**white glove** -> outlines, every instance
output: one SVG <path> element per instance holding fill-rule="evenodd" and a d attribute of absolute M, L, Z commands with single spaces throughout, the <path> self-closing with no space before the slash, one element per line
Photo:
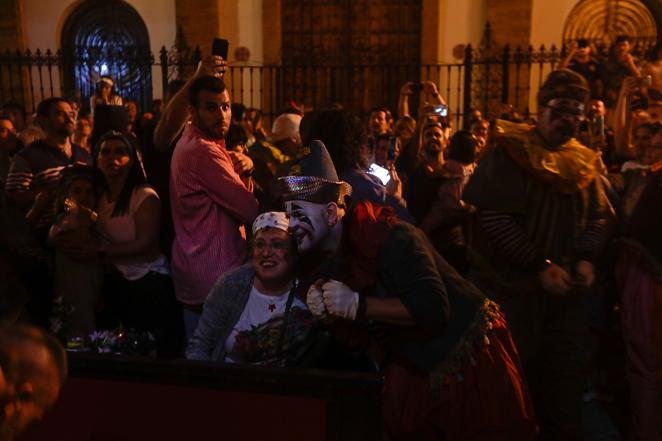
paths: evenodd
<path fill-rule="evenodd" d="M 323 298 L 323 294 L 321 290 L 315 285 L 311 285 L 307 293 L 306 302 L 310 311 L 314 316 L 319 317 L 323 317 L 327 314 Z"/>
<path fill-rule="evenodd" d="M 359 300 L 359 295 L 349 287 L 343 283 L 332 279 L 322 286 L 324 304 L 328 312 L 332 315 L 351 320 L 355 320 L 358 308 Z"/>

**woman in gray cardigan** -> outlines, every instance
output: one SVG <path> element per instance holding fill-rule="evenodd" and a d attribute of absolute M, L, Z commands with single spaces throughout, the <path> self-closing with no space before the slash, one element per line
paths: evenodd
<path fill-rule="evenodd" d="M 186 349 L 186 358 L 194 360 L 208 360 L 266 365 L 282 365 L 289 355 L 299 350 L 304 343 L 314 321 L 304 302 L 294 296 L 296 247 L 288 231 L 288 219 L 284 212 L 268 212 L 258 216 L 253 225 L 253 243 L 250 263 L 222 275 L 217 281 L 207 297 L 198 326 Z"/>

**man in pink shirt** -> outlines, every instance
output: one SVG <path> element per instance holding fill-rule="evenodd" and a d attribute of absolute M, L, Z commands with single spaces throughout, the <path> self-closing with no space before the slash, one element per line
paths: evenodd
<path fill-rule="evenodd" d="M 194 332 L 205 300 L 212 286 L 221 274 L 244 263 L 246 259 L 247 248 L 244 224 L 250 224 L 258 213 L 258 203 L 252 192 L 253 188 L 251 177 L 253 163 L 247 155 L 226 151 L 224 137 L 228 132 L 231 118 L 230 97 L 222 79 L 212 75 L 202 75 L 192 80 L 188 88 L 191 122 L 186 125 L 173 153 L 170 178 L 170 194 L 173 221 L 176 235 L 172 250 L 172 272 L 177 297 L 184 305 L 184 316 L 187 338 Z"/>

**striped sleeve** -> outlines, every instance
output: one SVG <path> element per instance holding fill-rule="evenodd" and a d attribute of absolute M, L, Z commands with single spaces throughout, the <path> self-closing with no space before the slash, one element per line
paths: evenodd
<path fill-rule="evenodd" d="M 31 189 L 34 177 L 32 170 L 28 161 L 21 155 L 18 154 L 13 157 L 7 177 L 5 189 L 6 192 L 21 191 L 27 191 Z"/>
<path fill-rule="evenodd" d="M 585 260 L 592 261 L 596 259 L 600 252 L 605 239 L 607 222 L 607 219 L 597 219 L 588 223 L 580 236 L 575 249 L 577 260 Z"/>
<path fill-rule="evenodd" d="M 494 245 L 504 257 L 513 263 L 526 267 L 533 267 L 540 259 L 533 243 L 529 241 L 522 230 L 517 224 L 513 216 L 505 213 L 489 210 L 485 210 L 480 212 L 480 222 L 483 229 Z"/>

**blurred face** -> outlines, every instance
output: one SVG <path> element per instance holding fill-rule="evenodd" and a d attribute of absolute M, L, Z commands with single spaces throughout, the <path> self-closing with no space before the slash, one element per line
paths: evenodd
<path fill-rule="evenodd" d="M 646 154 L 650 147 L 652 142 L 653 136 L 652 132 L 646 127 L 641 127 L 636 129 L 633 135 L 633 144 L 635 148 L 635 151 L 640 162 L 644 162 Z"/>
<path fill-rule="evenodd" d="M 482 119 L 482 114 L 479 109 L 474 109 L 474 110 L 470 112 L 469 117 L 470 120 L 473 121 L 477 121 Z"/>
<path fill-rule="evenodd" d="M 427 128 L 423 134 L 423 147 L 428 154 L 432 155 L 439 154 L 443 150 L 445 142 L 445 138 L 443 130 L 437 126 L 433 126 Z"/>
<path fill-rule="evenodd" d="M 288 201 L 286 204 L 286 210 L 290 219 L 289 226 L 290 233 L 295 237 L 299 252 L 304 254 L 310 251 L 324 239 L 330 230 L 329 220 L 326 214 L 325 204 L 320 204 L 304 201 Z"/>
<path fill-rule="evenodd" d="M 79 179 L 74 181 L 71 185 L 69 189 L 68 198 L 72 199 L 79 205 L 91 208 L 95 207 L 95 200 L 94 189 L 92 184 L 89 180 L 85 179 Z"/>
<path fill-rule="evenodd" d="M 541 106 L 539 112 L 539 119 L 537 125 L 538 131 L 543 137 L 552 147 L 556 147 L 565 143 L 577 135 L 580 124 L 584 116 L 584 104 L 577 100 L 561 98 L 551 100 L 545 106 Z"/>
<path fill-rule="evenodd" d="M 369 126 L 371 131 L 375 134 L 380 134 L 389 132 L 389 125 L 386 113 L 383 111 L 375 111 L 371 113 Z"/>
<path fill-rule="evenodd" d="M 253 252 L 251 260 L 253 266 L 255 270 L 256 277 L 267 284 L 271 284 L 278 281 L 287 282 L 291 278 L 293 271 L 293 255 L 294 251 L 290 235 L 286 232 L 282 230 L 274 228 L 266 228 L 258 231 L 254 239 L 253 246 Z"/>
<path fill-rule="evenodd" d="M 472 132 L 479 142 L 479 148 L 483 148 L 487 144 L 489 133 L 489 122 L 484 120 L 480 120 L 482 121 L 478 121 L 472 125 Z"/>
<path fill-rule="evenodd" d="M 101 83 L 100 86 L 100 93 L 102 97 L 106 98 L 110 97 L 111 92 L 112 88 L 113 87 L 108 84 L 104 83 Z"/>
<path fill-rule="evenodd" d="M 594 99 L 589 102 L 589 113 L 593 116 L 605 116 L 606 114 L 606 109 L 603 101 L 595 99 Z"/>
<path fill-rule="evenodd" d="M 221 93 L 217 93 L 206 90 L 201 90 L 198 95 L 198 103 L 197 107 L 192 107 L 192 123 L 212 139 L 223 139 L 228 133 L 231 120 L 231 105 L 228 91 L 226 90 Z"/>
<path fill-rule="evenodd" d="M 74 132 L 75 127 L 74 123 L 76 115 L 68 102 L 60 101 L 51 107 L 49 115 L 44 122 L 44 126 L 47 132 L 61 137 L 64 136 L 71 136 Z"/>
<path fill-rule="evenodd" d="M 23 356 L 30 357 L 40 373 L 21 384 L 16 384 L 11 392 L 14 395 L 9 398 L 12 411 L 7 417 L 5 421 L 0 420 L 0 434 L 11 435 L 8 439 L 12 439 L 22 433 L 28 428 L 41 420 L 46 410 L 55 404 L 60 391 L 59 380 L 51 358 L 47 351 L 43 348 L 37 348 L 33 345 L 22 349 Z"/>
<path fill-rule="evenodd" d="M 625 55 L 629 53 L 630 51 L 630 44 L 628 41 L 624 41 L 619 43 L 615 46 L 615 49 L 616 55 L 620 57 Z"/>
<path fill-rule="evenodd" d="M 585 60 L 590 54 L 591 50 L 589 46 L 581 48 L 577 49 L 575 57 L 580 60 Z"/>
<path fill-rule="evenodd" d="M 245 129 L 249 134 L 253 134 L 257 127 L 254 127 L 254 120 L 256 116 L 256 112 L 254 111 L 246 111 L 243 115 L 242 124 Z"/>
<path fill-rule="evenodd" d="M 18 110 L 13 108 L 7 109 L 2 109 L 2 114 L 7 115 L 13 124 L 16 129 L 20 131 L 24 128 L 25 124 L 25 119 L 22 113 Z"/>
<path fill-rule="evenodd" d="M 388 153 L 390 142 L 388 139 L 380 139 L 377 143 L 374 154 L 374 162 L 383 167 L 387 167 L 388 157 Z"/>
<path fill-rule="evenodd" d="M 90 136 L 92 132 L 92 128 L 90 123 L 88 119 L 84 118 L 80 118 L 77 123 L 76 129 L 78 134 L 81 136 Z"/>
<path fill-rule="evenodd" d="M 9 120 L 3 118 L 0 122 L 0 145 L 4 145 L 6 143 L 11 139 L 15 137 L 15 129 L 13 123 Z"/>
<path fill-rule="evenodd" d="M 103 143 L 99 151 L 97 165 L 106 178 L 126 176 L 132 164 L 130 153 L 126 145 L 120 140 L 111 139 Z"/>

